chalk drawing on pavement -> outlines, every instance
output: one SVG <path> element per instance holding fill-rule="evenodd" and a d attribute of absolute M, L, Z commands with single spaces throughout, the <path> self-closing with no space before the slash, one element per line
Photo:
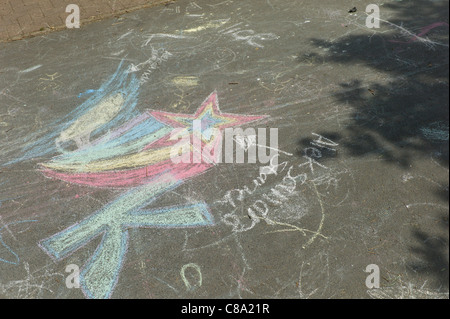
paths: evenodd
<path fill-rule="evenodd" d="M 336 152 L 338 144 L 314 132 L 315 139 L 303 151 L 304 162 L 296 165 L 286 161 L 276 164 L 272 161 L 264 170 L 260 170 L 259 176 L 253 179 L 250 186 L 246 185 L 241 188 L 229 190 L 215 203 L 226 206 L 227 210 L 221 217 L 221 221 L 225 224 L 232 227 L 232 231 L 236 233 L 246 232 L 254 228 L 260 221 L 264 221 L 268 226 L 277 226 L 281 228 L 266 233 L 283 232 L 298 232 L 309 239 L 301 246 L 306 249 L 319 237 L 325 239 L 329 238 L 322 233 L 326 214 L 322 196 L 317 186 L 336 184 L 338 180 L 337 176 L 344 172 L 332 172 L 330 168 L 318 162 L 322 155 L 323 150 Z M 320 208 L 321 216 L 316 231 L 300 227 L 294 224 L 281 221 L 274 216 L 274 212 L 289 200 L 290 196 L 298 196 L 297 189 L 303 185 L 309 187 L 316 198 Z M 282 179 L 267 191 L 262 192 L 261 188 L 272 174 Z M 248 219 L 241 216 L 241 210 L 247 211 Z M 246 199 L 251 200 L 248 205 Z"/>
<path fill-rule="evenodd" d="M 61 123 L 62 132 L 54 138 L 60 144 L 76 144 L 76 148 L 70 151 L 64 151 L 47 162 L 40 164 L 42 173 L 47 177 L 59 179 L 67 182 L 95 187 L 125 188 L 124 192 L 115 199 L 83 220 L 54 235 L 39 242 L 39 246 L 55 261 L 60 261 L 99 236 L 103 237 L 101 242 L 80 273 L 80 283 L 83 293 L 89 298 L 109 298 L 114 290 L 127 252 L 129 239 L 128 228 L 182 228 L 214 225 L 214 219 L 204 201 L 154 209 L 145 208 L 164 194 L 174 189 L 187 180 L 205 172 L 212 167 L 213 163 L 183 163 L 175 164 L 170 157 L 171 148 L 177 141 L 170 138 L 170 134 L 174 128 L 192 130 L 194 120 L 201 120 L 202 130 L 213 129 L 222 130 L 228 127 L 239 126 L 266 117 L 221 113 L 218 103 L 217 92 L 211 93 L 193 115 L 150 110 L 142 114 L 137 114 L 124 122 L 117 121 L 129 98 L 123 89 L 113 91 L 104 86 L 89 99 L 82 112 L 75 113 L 78 117 L 70 121 L 70 127 Z M 135 76 L 130 69 L 119 68 L 113 79 L 119 78 L 124 82 L 133 83 L 130 89 L 135 101 L 137 94 Z M 200 138 L 202 145 L 214 144 L 217 137 L 213 135 L 209 139 Z M 92 139 L 93 132 L 101 130 L 102 135 Z M 115 127 L 111 122 L 122 124 Z M 103 126 L 108 126 L 108 131 L 103 130 Z M 96 104 L 91 101 L 96 97 Z M 103 94 L 101 99 L 96 95 Z M 101 116 L 94 115 L 100 112 Z"/>
<path fill-rule="evenodd" d="M 102 123 L 98 126 L 90 124 L 93 130 L 89 136 L 91 140 L 103 135 L 113 128 L 119 126 L 138 115 L 136 108 L 139 85 L 139 82 L 135 75 L 125 73 L 126 69 L 122 61 L 113 75 L 98 89 L 87 99 L 73 110 L 63 117 L 50 123 L 43 128 L 27 135 L 24 139 L 20 150 L 16 152 L 15 159 L 8 162 L 2 165 L 9 165 L 34 158 L 58 154 L 64 151 L 71 151 L 77 148 L 76 140 L 81 141 L 80 137 L 73 134 L 79 127 L 80 122 L 76 123 L 81 119 L 87 119 L 86 114 L 90 113 L 95 106 L 108 109 L 108 104 L 112 103 L 119 109 L 117 114 L 108 122 Z M 67 130 L 71 133 L 70 137 L 77 137 L 72 139 L 67 136 L 59 136 Z"/>

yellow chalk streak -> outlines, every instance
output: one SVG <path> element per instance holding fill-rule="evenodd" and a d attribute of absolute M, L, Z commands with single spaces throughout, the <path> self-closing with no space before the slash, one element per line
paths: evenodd
<path fill-rule="evenodd" d="M 179 77 L 175 77 L 171 82 L 178 86 L 194 86 L 198 85 L 198 78 L 193 76 L 181 76 Z"/>
<path fill-rule="evenodd" d="M 88 112 L 75 121 L 71 126 L 61 133 L 58 139 L 61 142 L 79 138 L 85 136 L 89 136 L 92 131 L 107 123 L 116 116 L 122 107 L 124 100 L 122 94 L 118 93 L 100 101 L 97 106 L 94 107 Z"/>

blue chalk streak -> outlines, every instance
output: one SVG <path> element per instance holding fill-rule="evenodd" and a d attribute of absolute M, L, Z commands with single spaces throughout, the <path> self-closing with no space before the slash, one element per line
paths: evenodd
<path fill-rule="evenodd" d="M 84 92 L 80 93 L 79 94 L 77 97 L 80 98 L 84 95 L 86 95 L 97 92 L 101 92 L 103 90 L 101 89 L 96 90 L 92 89 L 89 89 Z"/>

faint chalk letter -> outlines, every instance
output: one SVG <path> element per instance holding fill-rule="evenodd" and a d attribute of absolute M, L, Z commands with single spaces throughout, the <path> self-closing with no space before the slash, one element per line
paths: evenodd
<path fill-rule="evenodd" d="M 200 287 L 202 284 L 202 276 L 200 268 L 197 264 L 191 263 L 190 263 L 183 266 L 180 272 L 180 274 L 185 284 L 188 291 L 190 290 L 194 290 L 196 288 Z M 198 276 L 198 281 L 197 285 L 193 286 L 191 284 L 187 279 L 185 275 L 185 272 L 187 268 L 191 268 L 195 270 L 197 272 Z"/>
<path fill-rule="evenodd" d="M 371 28 L 380 28 L 380 10 L 378 6 L 378 5 L 373 4 L 369 4 L 366 8 L 366 13 L 368 13 L 368 15 L 366 19 L 366 27 Z"/>
<path fill-rule="evenodd" d="M 66 27 L 70 29 L 73 28 L 80 28 L 80 10 L 78 5 L 74 4 L 68 4 L 65 11 L 67 13 L 72 13 L 67 16 L 66 21 Z"/>
<path fill-rule="evenodd" d="M 78 266 L 74 264 L 69 264 L 71 265 L 67 265 L 65 271 L 71 273 L 66 279 L 66 287 L 70 289 L 75 288 L 80 288 L 79 275 L 79 268 Z"/>
<path fill-rule="evenodd" d="M 380 287 L 380 273 L 379 268 L 378 266 L 374 264 L 371 264 L 367 266 L 365 272 L 370 272 L 366 279 L 366 284 L 367 288 L 371 289 Z"/>

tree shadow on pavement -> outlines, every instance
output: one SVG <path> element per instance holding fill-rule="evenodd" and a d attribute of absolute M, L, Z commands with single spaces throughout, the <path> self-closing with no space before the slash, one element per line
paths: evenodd
<path fill-rule="evenodd" d="M 384 4 L 381 10 L 381 29 L 365 29 L 365 17 L 354 22 L 352 27 L 357 26 L 361 28 L 352 34 L 333 41 L 315 38 L 311 39 L 314 46 L 322 52 L 324 47 L 327 54 L 310 53 L 298 57 L 298 62 L 315 55 L 316 60 L 338 65 L 345 70 L 364 68 L 373 71 L 369 74 L 357 74 L 352 80 L 341 82 L 337 93 L 333 95 L 338 103 L 349 105 L 352 109 L 350 117 L 344 128 L 338 132 L 316 132 L 325 136 L 340 136 L 340 144 L 350 155 L 359 157 L 373 155 L 406 169 L 410 168 L 414 160 L 419 157 L 431 158 L 444 168 L 448 168 L 449 156 L 449 89 L 448 18 L 449 6 L 448 1 L 404 1 Z M 413 241 L 409 246 L 410 251 L 420 260 L 408 262 L 408 267 L 418 274 L 431 276 L 438 286 L 448 290 L 449 284 L 448 236 L 441 237 L 436 229 L 426 231 L 413 229 L 411 233 Z M 448 184 L 446 190 L 440 189 L 435 192 L 436 197 L 440 200 L 448 203 Z M 442 219 L 448 234 L 448 211 Z M 307 139 L 299 141 L 300 145 L 309 144 Z"/>
<path fill-rule="evenodd" d="M 440 236 L 432 236 L 420 230 L 415 230 L 413 233 L 413 237 L 418 244 L 410 247 L 411 252 L 420 258 L 420 262 L 409 262 L 408 266 L 416 273 L 420 275 L 431 275 L 434 279 L 434 285 L 438 288 L 443 289 L 448 291 L 449 285 L 449 262 L 447 253 L 449 248 L 447 239 Z M 441 226 L 446 228 L 448 232 L 448 216 L 442 216 L 440 222 Z"/>
<path fill-rule="evenodd" d="M 355 23 L 366 31 L 331 41 L 315 38 L 311 40 L 316 48 L 326 48 L 329 53 L 317 59 L 323 61 L 350 67 L 361 66 L 373 69 L 373 74 L 363 75 L 369 82 L 356 78 L 350 81 L 339 83 L 341 89 L 333 96 L 338 102 L 347 103 L 354 109 L 350 121 L 343 132 L 343 146 L 354 156 L 363 156 L 371 154 L 381 155 L 387 161 L 397 163 L 406 168 L 412 163 L 413 155 L 419 153 L 428 156 L 432 153 L 440 163 L 448 167 L 449 152 L 448 145 L 448 124 L 449 120 L 448 99 L 448 1 L 442 2 L 418 1 L 410 2 L 405 1 L 383 5 L 382 10 L 388 10 L 394 16 L 386 22 L 381 21 L 381 29 L 368 29 L 364 27 L 365 19 Z M 308 57 L 319 54 L 309 52 Z M 384 11 L 380 11 L 382 20 Z M 332 131 L 327 134 L 338 134 Z M 420 38 L 413 36 L 421 34 Z M 299 61 L 305 57 L 299 56 Z"/>

